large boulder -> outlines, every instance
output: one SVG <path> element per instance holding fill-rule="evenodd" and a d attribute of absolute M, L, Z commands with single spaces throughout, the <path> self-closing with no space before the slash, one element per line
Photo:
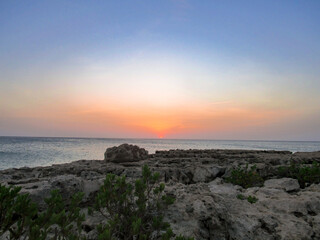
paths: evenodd
<path fill-rule="evenodd" d="M 280 179 L 270 179 L 265 181 L 264 183 L 264 187 L 268 188 L 277 189 L 282 189 L 288 192 L 294 191 L 298 191 L 300 188 L 299 184 L 297 179 L 287 178 L 282 178 Z"/>
<path fill-rule="evenodd" d="M 135 145 L 123 144 L 117 147 L 108 148 L 105 153 L 104 156 L 105 156 L 104 160 L 107 161 L 118 163 L 127 162 L 134 162 L 145 159 L 148 157 L 148 151 Z"/>

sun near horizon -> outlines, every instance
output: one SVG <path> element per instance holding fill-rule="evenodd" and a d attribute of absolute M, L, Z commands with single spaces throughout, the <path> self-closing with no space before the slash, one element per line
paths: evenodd
<path fill-rule="evenodd" d="M 0 136 L 54 136 L 99 137 L 216 139 L 309 140 L 320 140 L 320 67 L 320 14 L 320 3 L 316 1 L 263 1 L 227 2 L 166 0 L 159 2 L 154 1 L 104 2 L 55 1 L 51 2 L 0 2 Z"/>

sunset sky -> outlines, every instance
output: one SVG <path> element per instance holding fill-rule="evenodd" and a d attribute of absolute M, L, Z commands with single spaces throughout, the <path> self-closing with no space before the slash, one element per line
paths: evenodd
<path fill-rule="evenodd" d="M 91 137 L 170 138 L 205 139 L 320 140 L 320 1 L 270 1 L 190 1 L 186 0 L 142 1 L 5 1 L 0 1 L 0 136 L 46 136 Z"/>

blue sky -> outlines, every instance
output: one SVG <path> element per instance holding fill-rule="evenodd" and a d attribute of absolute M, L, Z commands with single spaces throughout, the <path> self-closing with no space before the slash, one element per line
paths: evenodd
<path fill-rule="evenodd" d="M 318 94 L 320 87 L 319 73 L 320 53 L 320 1 L 194 1 L 173 0 L 169 1 L 0 1 L 0 93 L 3 97 L 0 109 L 4 113 L 0 118 L 0 135 L 47 135 L 126 137 L 148 137 L 163 135 L 167 137 L 188 138 L 320 140 L 320 100 Z M 82 118 L 88 120 L 78 123 L 78 128 L 71 128 L 69 123 L 75 121 L 74 113 L 87 112 Z M 110 103 L 129 115 L 116 113 L 109 107 Z M 97 116 L 115 121 L 98 122 Z M 231 118 L 236 120 L 226 125 L 220 124 Z M 62 114 L 69 115 L 68 119 L 54 117 Z M 177 108 L 186 110 L 174 116 Z M 133 125 L 119 119 L 132 119 Z M 93 124 L 101 127 L 94 129 L 87 127 Z M 140 109 L 133 115 L 136 106 Z M 254 115 L 257 111 L 261 111 L 259 116 Z M 223 103 L 218 110 L 217 103 Z M 143 116 L 147 121 L 141 124 Z M 200 120 L 195 115 L 204 116 Z M 55 113 L 52 117 L 48 112 Z M 251 125 L 245 124 L 246 119 Z"/>
<path fill-rule="evenodd" d="M 74 55 L 76 50 L 82 53 L 93 54 L 102 50 L 106 51 L 119 47 L 133 51 L 146 47 L 179 51 L 224 52 L 229 55 L 246 56 L 263 60 L 267 62 L 273 60 L 294 64 L 300 63 L 304 65 L 306 60 L 318 60 L 320 48 L 318 42 L 320 34 L 317 30 L 320 17 L 318 13 L 320 3 L 316 1 L 153 1 L 25 1 L 2 1 L 1 6 L 1 50 L 8 58 L 19 57 L 40 57 L 44 54 L 49 54 L 53 57 Z M 295 61 L 296 56 L 300 58 Z"/>

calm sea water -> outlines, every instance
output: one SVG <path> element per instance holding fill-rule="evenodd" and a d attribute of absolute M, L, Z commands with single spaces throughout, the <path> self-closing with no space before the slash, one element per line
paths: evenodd
<path fill-rule="evenodd" d="M 287 150 L 295 152 L 300 151 L 320 151 L 320 142 L 304 142 L 282 141 L 249 141 L 203 140 L 180 140 L 158 139 L 107 139 L 85 138 L 49 138 L 27 137 L 0 137 L 0 169 L 24 167 L 46 166 L 54 164 L 66 163 L 82 159 L 103 159 L 106 148 L 118 145 L 125 143 L 134 144 L 147 149 L 149 153 L 153 153 L 157 150 L 182 149 L 247 149 L 270 150 Z"/>

